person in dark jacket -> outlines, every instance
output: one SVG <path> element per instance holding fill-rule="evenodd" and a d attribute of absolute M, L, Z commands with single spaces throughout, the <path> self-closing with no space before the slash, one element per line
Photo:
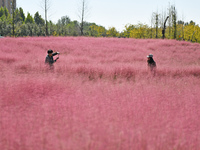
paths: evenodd
<path fill-rule="evenodd" d="M 155 72 L 156 67 L 156 63 L 153 58 L 153 55 L 151 54 L 147 56 L 147 61 L 148 67 L 150 71 L 154 71 Z"/>
<path fill-rule="evenodd" d="M 48 53 L 45 60 L 45 64 L 49 64 L 50 68 L 53 68 L 53 64 L 60 58 L 58 56 L 54 61 L 53 56 L 60 54 L 58 53 L 60 52 L 57 52 L 53 53 L 53 49 L 52 51 L 51 49 L 46 52 Z"/>

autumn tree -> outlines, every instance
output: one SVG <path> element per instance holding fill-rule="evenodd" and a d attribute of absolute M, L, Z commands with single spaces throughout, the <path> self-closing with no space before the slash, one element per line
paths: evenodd
<path fill-rule="evenodd" d="M 137 25 L 135 25 L 134 29 L 130 31 L 130 37 L 135 38 L 141 39 L 142 38 L 147 38 L 148 34 L 147 36 L 147 32 L 148 26 L 146 25 L 144 25 L 140 23 Z"/>
<path fill-rule="evenodd" d="M 110 27 L 107 32 L 107 36 L 110 37 L 117 37 L 119 34 L 115 27 Z"/>
<path fill-rule="evenodd" d="M 124 36 L 129 38 L 132 30 L 136 27 L 135 26 L 130 24 L 126 24 L 128 25 L 125 25 Z"/>
<path fill-rule="evenodd" d="M 89 31 L 89 35 L 95 37 L 105 37 L 106 35 L 106 31 L 105 27 L 96 25 L 97 24 L 92 24 L 91 26 L 90 24 Z"/>

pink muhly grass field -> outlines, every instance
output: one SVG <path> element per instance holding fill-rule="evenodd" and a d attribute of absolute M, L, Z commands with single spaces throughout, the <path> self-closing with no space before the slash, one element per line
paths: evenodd
<path fill-rule="evenodd" d="M 171 40 L 140 40 L 134 39 L 100 38 L 74 37 L 36 37 L 34 38 L 6 38 L 0 39 L 0 127 L 0 150 L 200 150 L 200 44 Z M 48 48 L 61 52 L 60 58 L 54 65 L 54 71 L 49 71 L 44 62 Z M 147 71 L 146 57 L 149 53 L 153 53 L 157 66 L 156 74 L 154 75 Z"/>

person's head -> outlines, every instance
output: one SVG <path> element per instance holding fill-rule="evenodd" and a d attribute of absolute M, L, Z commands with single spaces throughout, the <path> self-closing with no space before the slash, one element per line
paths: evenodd
<path fill-rule="evenodd" d="M 49 49 L 47 52 L 50 57 L 52 56 L 53 52 L 53 50 Z"/>

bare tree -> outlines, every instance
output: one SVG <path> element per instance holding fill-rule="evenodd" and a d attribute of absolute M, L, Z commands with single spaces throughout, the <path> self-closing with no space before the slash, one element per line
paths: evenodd
<path fill-rule="evenodd" d="M 158 38 L 158 32 L 159 26 L 159 22 L 160 18 L 159 20 L 160 14 L 159 15 L 157 11 L 156 13 L 154 12 L 152 16 L 153 20 L 154 27 L 156 30 L 156 38 Z"/>
<path fill-rule="evenodd" d="M 42 0 L 42 6 L 41 6 L 45 13 L 45 28 L 46 36 L 48 36 L 49 35 L 48 30 L 48 17 L 47 19 L 48 15 L 48 10 L 50 9 L 51 3 L 50 5 L 51 1 L 52 0 Z"/>
<path fill-rule="evenodd" d="M 182 24 L 181 22 L 182 26 L 182 40 L 184 40 L 184 15 L 182 13 Z"/>
<path fill-rule="evenodd" d="M 172 17 L 173 27 L 173 31 L 174 33 L 173 38 L 176 39 L 177 37 L 177 12 L 175 6 L 172 6 Z"/>
<path fill-rule="evenodd" d="M 151 21 L 151 33 L 150 38 L 153 38 L 153 30 L 154 18 L 154 14 L 152 12 Z"/>
<path fill-rule="evenodd" d="M 172 25 L 172 7 L 170 3 L 169 2 L 168 13 L 169 18 L 168 21 L 169 35 L 169 40 L 171 38 L 171 34 L 172 30 L 171 31 Z"/>
<path fill-rule="evenodd" d="M 156 17 L 156 38 L 158 38 L 158 30 L 159 18 L 159 14 L 157 12 Z"/>
<path fill-rule="evenodd" d="M 162 37 L 164 40 L 165 36 L 166 24 L 166 23 L 169 18 L 169 16 L 166 17 L 168 18 L 166 18 L 164 23 L 163 26 L 162 35 L 164 36 Z"/>
<path fill-rule="evenodd" d="M 82 36 L 84 35 L 83 29 L 84 31 L 84 25 L 85 19 L 88 14 L 88 1 L 86 0 L 81 0 L 80 3 L 81 4 L 79 10 L 79 17 L 81 21 L 80 26 L 81 37 Z"/>
<path fill-rule="evenodd" d="M 156 38 L 158 38 L 158 32 L 159 26 L 160 22 L 159 24 L 160 18 L 160 14 L 157 13 L 159 12 L 153 12 L 152 14 L 151 25 L 151 27 L 153 23 L 153 29 L 154 27 L 156 34 L 155 32 L 156 36 L 155 34 Z M 151 30 L 151 32 L 152 32 L 152 31 Z"/>
<path fill-rule="evenodd" d="M 161 22 L 162 32 L 162 37 L 164 40 L 165 36 L 166 25 L 168 18 L 169 20 L 169 16 L 166 16 L 166 11 L 162 11 L 162 18 Z"/>

